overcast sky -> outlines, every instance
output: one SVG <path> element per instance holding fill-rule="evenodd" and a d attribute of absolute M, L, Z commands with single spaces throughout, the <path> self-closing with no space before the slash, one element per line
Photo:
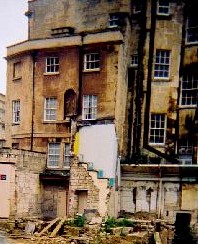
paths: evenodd
<path fill-rule="evenodd" d="M 27 39 L 27 29 L 28 25 L 27 18 L 24 14 L 27 10 L 27 1 L 29 0 L 0 0 L 0 31 L 1 29 L 0 36 L 0 93 L 6 94 L 6 62 L 3 57 L 7 56 L 6 55 L 6 47 L 8 46 Z"/>

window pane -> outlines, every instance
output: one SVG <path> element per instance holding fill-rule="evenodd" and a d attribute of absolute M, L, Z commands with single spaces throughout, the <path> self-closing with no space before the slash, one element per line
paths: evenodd
<path fill-rule="evenodd" d="M 84 70 L 89 70 L 98 69 L 100 66 L 99 53 L 92 53 L 88 54 L 85 54 L 84 59 Z"/>
<path fill-rule="evenodd" d="M 48 166 L 51 167 L 58 167 L 59 163 L 60 155 L 60 144 L 58 143 L 49 143 L 48 148 Z"/>
<path fill-rule="evenodd" d="M 83 98 L 83 119 L 87 120 L 96 119 L 97 111 L 97 96 L 93 95 L 84 95 Z"/>
<path fill-rule="evenodd" d="M 64 160 L 64 166 L 70 166 L 71 157 L 70 154 L 70 144 L 65 144 Z"/>
<path fill-rule="evenodd" d="M 51 73 L 58 72 L 59 70 L 59 58 L 57 57 L 49 57 L 47 58 L 46 59 L 46 71 L 47 73 Z"/>
<path fill-rule="evenodd" d="M 197 107 L 197 93 L 198 81 L 198 77 L 196 76 L 188 75 L 184 75 L 182 80 L 181 91 L 181 105 L 189 105 L 187 106 L 194 105 L 192 106 L 196 105 Z"/>
<path fill-rule="evenodd" d="M 150 143 L 163 144 L 165 141 L 165 115 L 163 114 L 151 114 L 150 131 Z"/>
<path fill-rule="evenodd" d="M 56 120 L 56 116 L 57 104 L 57 99 L 55 98 L 46 98 L 45 101 L 45 120 Z"/>
<path fill-rule="evenodd" d="M 20 101 L 18 100 L 16 100 L 12 102 L 12 114 L 13 118 L 11 119 L 13 119 L 13 123 L 19 123 L 20 121 Z"/>
<path fill-rule="evenodd" d="M 170 51 L 164 50 L 156 50 L 156 54 L 154 70 L 154 77 L 159 78 L 168 78 L 169 76 L 169 72 L 170 56 Z"/>

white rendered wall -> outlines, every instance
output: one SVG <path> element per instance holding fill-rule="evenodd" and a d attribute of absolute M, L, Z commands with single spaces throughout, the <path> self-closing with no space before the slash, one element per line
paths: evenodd
<path fill-rule="evenodd" d="M 5 164 L 0 164 L 0 200 L 1 198 L 0 205 L 0 218 L 9 218 L 10 212 L 10 204 L 12 200 L 11 197 L 12 199 L 13 192 L 11 191 L 15 191 L 14 184 L 15 184 L 14 179 L 15 181 L 15 170 L 13 165 Z"/>
<path fill-rule="evenodd" d="M 108 124 L 104 125 L 96 125 L 86 126 L 80 129 L 79 134 L 79 154 L 82 155 L 84 163 L 85 162 L 92 162 L 95 170 L 103 170 L 104 174 L 104 177 L 113 178 L 115 178 L 116 165 L 117 159 L 117 143 L 115 129 L 115 125 L 113 124 Z"/>

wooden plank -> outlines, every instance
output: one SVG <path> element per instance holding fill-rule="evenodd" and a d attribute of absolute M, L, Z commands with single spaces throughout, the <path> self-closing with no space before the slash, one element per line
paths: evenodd
<path fill-rule="evenodd" d="M 53 225 L 59 220 L 59 218 L 55 218 L 57 219 L 52 220 L 41 232 L 36 235 L 39 236 L 40 236 L 44 233 Z"/>
<path fill-rule="evenodd" d="M 62 219 L 53 231 L 50 236 L 51 237 L 55 237 L 58 232 L 66 220 L 66 217 Z"/>

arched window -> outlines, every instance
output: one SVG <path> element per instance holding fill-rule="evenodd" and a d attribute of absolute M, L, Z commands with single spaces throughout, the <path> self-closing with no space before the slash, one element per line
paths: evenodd
<path fill-rule="evenodd" d="M 67 116 L 71 116 L 76 114 L 76 94 L 73 89 L 70 89 L 66 91 L 64 95 L 64 120 Z"/>

